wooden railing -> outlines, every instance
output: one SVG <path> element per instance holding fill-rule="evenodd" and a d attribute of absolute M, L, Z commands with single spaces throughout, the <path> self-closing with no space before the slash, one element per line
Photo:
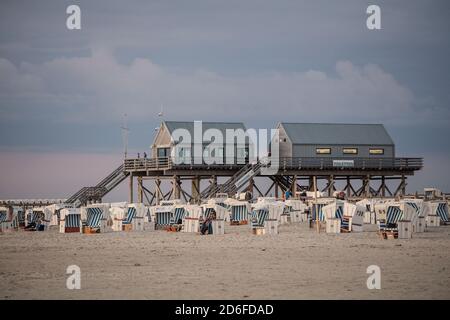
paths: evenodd
<path fill-rule="evenodd" d="M 269 163 L 273 167 L 277 165 L 280 169 L 303 170 L 403 170 L 409 171 L 414 170 L 420 170 L 423 166 L 423 158 L 345 158 L 323 157 L 293 157 L 291 158 L 283 158 L 266 160 L 260 162 Z M 173 169 L 199 169 L 240 168 L 247 163 L 238 163 L 230 164 L 221 163 L 209 164 L 203 161 L 193 161 L 197 159 L 186 160 L 181 163 L 174 163 L 170 157 L 150 159 L 139 158 L 137 159 L 126 159 L 124 163 L 124 171 L 149 171 Z"/>

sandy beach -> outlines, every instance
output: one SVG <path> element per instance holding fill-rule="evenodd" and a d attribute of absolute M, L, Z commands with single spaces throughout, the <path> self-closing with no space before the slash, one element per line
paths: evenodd
<path fill-rule="evenodd" d="M 84 234 L 59 234 L 56 229 L 45 232 L 16 232 L 0 234 L 0 299 L 7 299 L 357 299 L 450 299 L 450 227 L 429 228 L 428 232 L 414 235 L 412 240 L 381 240 L 374 231 L 361 233 L 330 235 L 309 230 L 302 223 L 280 226 L 278 236 L 255 236 L 250 233 L 248 226 L 227 226 L 225 236 L 202 236 L 193 234 L 158 231 L 152 232 L 125 232 L 88 235 Z M 78 265 L 81 269 L 81 290 L 68 290 L 66 286 L 66 268 L 70 265 Z M 381 269 L 381 290 L 369 290 L 366 285 L 367 276 L 366 269 L 369 265 L 378 265 Z"/>

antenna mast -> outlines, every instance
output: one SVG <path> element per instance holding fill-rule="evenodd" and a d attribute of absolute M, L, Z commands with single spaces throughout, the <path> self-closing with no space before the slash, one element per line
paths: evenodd
<path fill-rule="evenodd" d="M 128 158 L 127 157 L 128 141 L 128 137 L 129 129 L 127 123 L 127 114 L 124 114 L 123 125 L 121 126 L 123 142 L 124 150 L 124 159 Z"/>

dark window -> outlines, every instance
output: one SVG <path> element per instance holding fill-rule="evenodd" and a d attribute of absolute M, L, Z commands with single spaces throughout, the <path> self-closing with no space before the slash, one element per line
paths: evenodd
<path fill-rule="evenodd" d="M 168 157 L 170 152 L 169 153 L 169 148 L 158 148 L 157 150 L 157 154 L 158 158 L 163 158 Z"/>

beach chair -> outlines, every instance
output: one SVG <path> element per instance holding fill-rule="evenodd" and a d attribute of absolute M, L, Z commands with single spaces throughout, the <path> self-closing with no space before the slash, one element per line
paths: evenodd
<path fill-rule="evenodd" d="M 109 214 L 110 210 L 110 205 L 102 203 L 103 204 L 95 204 L 86 206 L 81 208 L 83 223 L 81 232 L 88 234 L 102 233 L 112 231 L 112 226 L 113 222 L 108 220 L 111 218 Z"/>
<path fill-rule="evenodd" d="M 8 218 L 9 214 L 9 208 L 4 207 L 0 207 L 0 232 L 3 232 L 10 231 L 12 227 L 11 223 Z"/>
<path fill-rule="evenodd" d="M 269 212 L 268 208 L 260 208 L 262 209 L 257 209 L 252 211 L 251 216 L 252 220 L 251 221 L 251 227 L 254 228 L 260 227 L 263 228 L 266 220 L 269 216 Z"/>
<path fill-rule="evenodd" d="M 230 224 L 233 225 L 243 225 L 248 224 L 248 218 L 250 210 L 250 205 L 248 202 L 244 201 L 233 200 L 226 203 L 228 207 L 230 218 Z"/>
<path fill-rule="evenodd" d="M 292 223 L 302 222 L 306 222 L 307 221 L 307 217 L 305 216 L 305 212 L 307 208 L 306 204 L 301 201 L 301 200 L 290 199 L 285 201 L 285 210 L 289 215 L 289 221 Z"/>
<path fill-rule="evenodd" d="M 422 199 L 407 199 L 400 201 L 401 208 L 404 213 L 406 220 L 411 220 L 413 229 L 413 232 L 425 232 L 425 217 L 424 204 Z"/>
<path fill-rule="evenodd" d="M 447 225 L 450 224 L 449 215 L 448 204 L 445 202 L 440 202 L 437 207 L 436 212 L 439 217 L 441 221 L 441 224 Z"/>
<path fill-rule="evenodd" d="M 25 210 L 23 208 L 19 207 L 13 207 L 13 210 L 17 212 L 17 218 L 18 230 L 19 228 L 23 229 L 25 226 Z"/>
<path fill-rule="evenodd" d="M 45 227 L 43 223 L 45 219 L 45 216 L 42 208 L 37 208 L 29 209 L 26 211 L 25 218 L 25 225 L 26 223 L 24 230 L 27 231 L 44 231 Z"/>
<path fill-rule="evenodd" d="M 170 226 L 169 230 L 172 231 L 176 232 L 181 231 L 183 227 L 183 223 L 186 213 L 184 206 L 176 206 L 170 220 Z"/>
<path fill-rule="evenodd" d="M 436 227 L 438 226 L 448 224 L 449 217 L 448 212 L 448 205 L 446 201 L 433 200 L 431 201 L 425 201 L 423 204 L 424 209 L 423 210 L 426 221 L 426 227 Z"/>
<path fill-rule="evenodd" d="M 59 232 L 62 233 L 79 233 L 82 231 L 81 228 L 82 225 L 81 220 L 81 209 L 77 208 L 65 208 L 60 210 L 60 227 Z"/>
<path fill-rule="evenodd" d="M 269 203 L 267 207 L 268 209 L 268 217 L 265 219 L 264 224 L 265 233 L 274 235 L 278 234 L 278 226 L 280 219 L 280 218 L 284 211 L 285 206 L 283 202 L 280 202 L 276 201 L 278 202 Z"/>
<path fill-rule="evenodd" d="M 113 223 L 112 229 L 115 231 L 143 231 L 145 228 L 145 220 L 149 216 L 148 212 L 148 208 L 144 204 L 138 203 L 133 204 L 121 203 L 114 203 L 116 204 L 111 204 L 111 208 L 109 210 Z"/>
<path fill-rule="evenodd" d="M 174 211 L 174 206 L 170 204 L 163 204 L 165 205 L 153 206 L 150 208 L 152 219 L 154 222 L 155 230 L 167 230 L 170 226 L 170 225 Z"/>
<path fill-rule="evenodd" d="M 185 213 L 183 223 L 183 227 L 181 231 L 184 232 L 192 233 L 196 233 L 200 231 L 200 219 L 203 214 L 203 209 L 201 206 L 195 205 L 188 205 L 183 209 L 185 209 Z"/>
<path fill-rule="evenodd" d="M 334 202 L 325 205 L 323 204 L 318 204 L 319 209 L 320 207 L 322 217 L 320 221 L 324 221 L 328 224 L 333 225 L 333 228 L 327 228 L 327 233 L 331 233 L 350 232 L 350 227 L 349 217 L 344 217 L 344 202 L 339 200 L 335 200 Z M 314 211 L 316 206 L 313 205 Z M 339 219 L 339 222 L 335 221 Z"/>
<path fill-rule="evenodd" d="M 125 231 L 129 231 L 133 230 L 133 225 L 132 223 L 135 219 L 137 212 L 136 208 L 134 207 L 128 207 L 127 209 L 127 213 L 125 219 L 122 220 L 122 230 Z"/>
<path fill-rule="evenodd" d="M 386 219 L 382 221 L 382 219 L 378 221 L 378 231 L 383 239 L 396 238 L 398 237 L 398 223 L 403 217 L 403 212 L 399 206 L 395 205 L 389 204 L 386 209 Z"/>
<path fill-rule="evenodd" d="M 18 230 L 19 226 L 19 218 L 18 216 L 19 212 L 23 212 L 23 210 L 18 208 L 19 207 L 0 207 L 0 232 L 6 232 Z"/>
<path fill-rule="evenodd" d="M 323 211 L 323 209 L 325 206 L 336 202 L 336 199 L 332 198 L 318 198 L 317 201 L 317 210 L 316 208 L 316 204 L 314 200 L 309 201 L 308 203 L 310 214 L 311 212 L 309 223 L 311 228 L 313 227 L 313 223 L 317 222 L 318 221 L 319 222 L 321 227 L 323 227 L 326 221 L 326 217 Z M 334 210 L 333 213 L 335 212 Z"/>
<path fill-rule="evenodd" d="M 220 205 L 216 204 L 212 205 L 210 204 L 206 204 L 203 209 L 203 213 L 200 222 L 200 231 L 204 233 L 204 234 L 223 235 L 225 230 L 225 217 L 228 213 L 227 209 Z M 205 224 L 207 224 L 207 229 L 205 229 Z"/>

